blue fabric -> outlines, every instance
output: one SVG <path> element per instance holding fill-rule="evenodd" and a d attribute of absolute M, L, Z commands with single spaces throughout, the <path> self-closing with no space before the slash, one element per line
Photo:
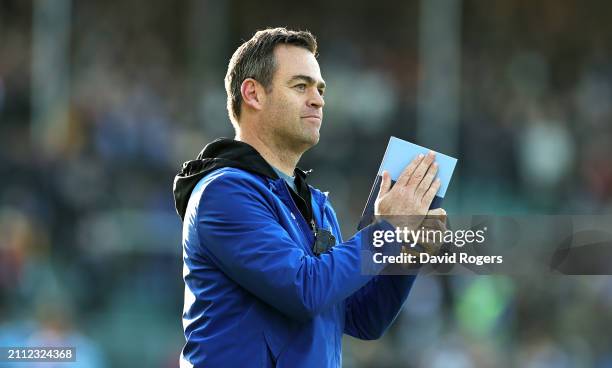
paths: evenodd
<path fill-rule="evenodd" d="M 362 242 L 368 244 L 373 230 L 393 230 L 392 225 L 384 221 L 372 224 L 343 242 L 336 216 L 325 194 L 311 187 L 313 212 L 317 226 L 330 229 L 339 243 L 329 251 L 317 257 L 312 253 L 313 235 L 294 203 L 284 179 L 272 179 L 235 168 L 227 167 L 209 173 L 197 184 L 190 197 L 183 225 L 183 247 L 185 294 L 183 325 L 187 342 L 181 355 L 181 367 L 341 367 L 341 341 L 343 333 L 362 339 L 375 339 L 381 336 L 396 317 L 408 295 L 415 276 L 372 276 L 361 273 Z"/>

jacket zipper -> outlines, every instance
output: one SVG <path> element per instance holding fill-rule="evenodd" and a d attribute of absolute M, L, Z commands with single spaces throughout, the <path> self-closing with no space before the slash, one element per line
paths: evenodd
<path fill-rule="evenodd" d="M 303 199 L 298 193 L 298 196 L 306 208 L 311 207 L 311 211 L 312 211 L 311 215 L 312 217 L 309 224 L 310 224 L 312 231 L 313 235 L 317 236 L 316 235 L 316 225 L 314 213 L 315 209 L 310 206 L 307 204 L 305 199 Z M 297 205 L 291 193 L 289 193 L 290 196 L 297 208 Z M 306 220 L 301 211 L 299 211 L 302 216 L 306 223 Z M 288 187 L 287 183 L 285 181 L 285 185 Z M 287 188 L 289 192 L 289 190 L 291 189 Z"/>
<path fill-rule="evenodd" d="M 298 213 L 302 221 L 297 221 L 300 223 L 300 227 L 302 227 L 302 231 L 304 231 L 303 225 L 310 226 L 310 231 L 313 236 L 313 240 L 316 239 L 316 225 L 314 221 L 314 216 L 310 223 L 308 223 L 303 215 L 299 210 L 289 190 L 287 183 L 283 179 L 283 188 L 285 189 L 285 193 L 289 198 L 293 207 L 292 210 Z M 314 256 L 314 253 L 312 250 L 312 243 L 307 247 L 309 250 Z M 308 244 L 310 239 L 306 239 L 306 243 Z"/>

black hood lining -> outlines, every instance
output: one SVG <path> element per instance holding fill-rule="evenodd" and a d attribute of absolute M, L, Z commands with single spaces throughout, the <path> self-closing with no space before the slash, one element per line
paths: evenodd
<path fill-rule="evenodd" d="M 227 138 L 219 138 L 205 146 L 195 160 L 188 161 L 183 164 L 180 172 L 175 176 L 173 190 L 176 211 L 183 220 L 191 193 L 199 181 L 209 173 L 220 168 L 227 167 L 233 167 L 245 170 L 260 175 L 274 179 L 280 179 L 270 164 L 250 145 L 246 143 Z M 300 169 L 296 168 L 295 172 L 305 184 L 305 180 L 310 171 L 306 172 Z"/>

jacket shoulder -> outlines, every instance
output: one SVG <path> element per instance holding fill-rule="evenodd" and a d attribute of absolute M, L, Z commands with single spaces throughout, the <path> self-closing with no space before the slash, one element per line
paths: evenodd
<path fill-rule="evenodd" d="M 201 202 L 204 202 L 208 195 L 230 195 L 237 192 L 260 193 L 267 188 L 267 183 L 265 178 L 261 176 L 242 169 L 231 167 L 224 167 L 207 174 L 196 184 L 189 200 L 187 208 L 187 215 L 197 213 Z"/>
<path fill-rule="evenodd" d="M 197 185 L 205 185 L 214 182 L 230 182 L 239 184 L 242 183 L 247 184 L 249 183 L 256 184 L 254 183 L 265 184 L 266 181 L 265 178 L 257 174 L 239 168 L 231 167 L 225 167 L 213 171 L 204 176 Z"/>
<path fill-rule="evenodd" d="M 226 167 L 215 170 L 203 177 L 194 189 L 194 196 L 200 197 L 207 192 L 243 190 L 260 190 L 267 186 L 267 181 L 265 177 L 259 175 L 242 169 L 231 167 Z"/>

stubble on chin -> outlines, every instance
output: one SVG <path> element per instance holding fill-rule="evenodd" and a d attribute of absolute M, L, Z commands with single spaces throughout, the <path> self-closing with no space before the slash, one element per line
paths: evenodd
<path fill-rule="evenodd" d="M 292 151 L 300 151 L 304 152 L 319 142 L 320 136 L 319 129 L 315 128 L 301 118 L 300 114 L 294 119 L 287 119 L 288 115 L 293 115 L 296 113 L 282 108 L 280 108 L 273 112 L 269 117 L 271 121 L 276 125 L 275 132 L 276 138 L 280 141 L 279 143 Z"/>
<path fill-rule="evenodd" d="M 302 144 L 307 146 L 306 149 L 310 148 L 318 143 L 320 138 L 320 128 L 316 128 L 312 126 L 308 123 L 303 121 L 300 119 L 299 123 L 301 132 L 301 138 Z"/>

